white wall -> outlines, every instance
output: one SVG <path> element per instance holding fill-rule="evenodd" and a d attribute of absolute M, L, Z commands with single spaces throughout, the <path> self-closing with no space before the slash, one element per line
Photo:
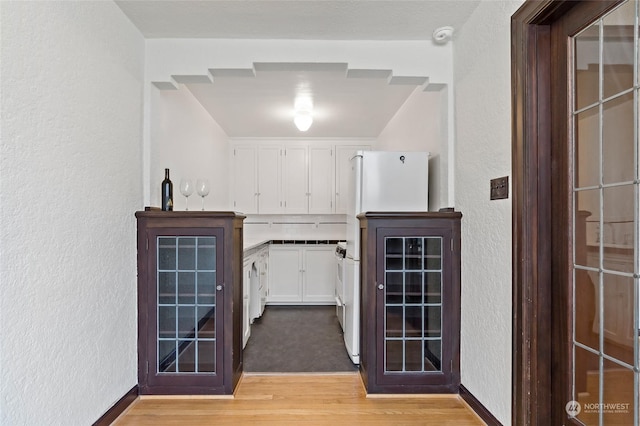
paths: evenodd
<path fill-rule="evenodd" d="M 0 173 L 0 425 L 89 425 L 99 418 L 104 412 L 137 383 L 136 360 L 136 248 L 134 211 L 142 206 L 141 137 L 144 40 L 113 2 L 1 2 L 0 7 L 1 21 L 2 129 Z"/>
<path fill-rule="evenodd" d="M 375 149 L 389 151 L 402 150 L 430 152 L 429 171 L 429 210 L 436 211 L 443 206 L 440 199 L 447 200 L 447 177 L 446 173 L 447 141 L 447 129 L 442 127 L 442 115 L 447 115 L 447 106 L 443 103 L 444 93 L 437 91 L 424 91 L 419 86 L 411 95 L 385 127 L 377 139 Z"/>
<path fill-rule="evenodd" d="M 455 127 L 456 135 L 455 164 L 456 208 L 462 212 L 462 305 L 461 374 L 462 384 L 505 425 L 511 424 L 511 328 L 512 323 L 511 274 L 512 270 L 511 245 L 511 199 L 489 201 L 489 179 L 511 174 L 510 41 L 510 17 L 523 1 L 483 0 L 464 27 L 456 36 L 454 48 L 455 112 Z"/>
<path fill-rule="evenodd" d="M 220 127 L 204 109 L 187 88 L 183 86 L 179 90 L 161 91 L 154 87 L 150 87 L 151 95 L 151 190 L 150 199 L 151 205 L 160 207 L 161 183 L 164 178 L 164 169 L 169 167 L 174 193 L 174 210 L 186 210 L 186 199 L 180 192 L 180 184 L 181 178 L 191 179 L 194 185 L 199 178 L 209 179 L 210 193 L 204 199 L 205 210 L 229 210 L 228 184 L 230 171 L 228 137 Z M 189 198 L 189 210 L 202 210 L 202 199 L 195 191 Z"/>

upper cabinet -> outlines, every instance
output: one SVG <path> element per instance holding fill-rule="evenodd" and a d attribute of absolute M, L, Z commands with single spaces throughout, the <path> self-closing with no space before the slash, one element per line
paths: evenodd
<path fill-rule="evenodd" d="M 335 179 L 334 166 L 334 150 L 333 146 L 321 146 L 313 145 L 309 146 L 308 163 L 309 167 L 308 174 L 309 179 L 308 210 L 309 214 L 330 214 L 334 212 L 334 183 Z"/>
<path fill-rule="evenodd" d="M 308 213 L 308 198 L 309 194 L 308 187 L 308 150 L 306 146 L 289 146 L 284 147 L 283 176 L 283 208 L 282 213 L 291 214 L 303 214 Z"/>
<path fill-rule="evenodd" d="M 258 178 L 256 191 L 257 193 L 257 210 L 250 212 L 257 214 L 258 210 L 264 214 L 277 214 L 282 212 L 282 190 L 281 186 L 282 178 L 281 170 L 282 164 L 281 157 L 282 148 L 277 145 L 262 145 L 256 148 L 257 154 L 257 174 Z"/>
<path fill-rule="evenodd" d="M 233 145 L 232 154 L 233 174 L 231 184 L 231 195 L 234 210 L 249 214 L 346 214 L 346 196 L 348 189 L 348 179 L 350 168 L 349 160 L 355 151 L 369 149 L 369 145 L 337 145 L 333 142 L 313 142 L 297 141 L 284 144 L 275 144 L 267 142 L 245 143 L 237 143 Z"/>
<path fill-rule="evenodd" d="M 233 149 L 233 154 L 234 163 L 232 180 L 233 190 L 233 210 L 251 214 L 258 212 L 258 166 L 255 146 L 238 146 Z"/>

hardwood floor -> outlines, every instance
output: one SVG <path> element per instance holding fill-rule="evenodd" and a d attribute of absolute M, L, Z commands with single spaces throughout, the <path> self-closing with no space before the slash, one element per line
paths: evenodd
<path fill-rule="evenodd" d="M 118 426 L 135 425 L 330 425 L 452 425 L 461 426 L 486 424 L 456 395 L 366 396 L 359 373 L 337 374 L 245 374 L 239 384 L 234 398 L 199 397 L 191 398 L 159 397 L 141 397 L 113 424 Z"/>

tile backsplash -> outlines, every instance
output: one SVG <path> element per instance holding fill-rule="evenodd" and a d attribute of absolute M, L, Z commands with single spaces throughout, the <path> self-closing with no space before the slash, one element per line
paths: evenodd
<path fill-rule="evenodd" d="M 248 215 L 244 222 L 244 229 L 245 239 L 257 240 L 264 239 L 317 239 L 344 240 L 346 235 L 346 215 Z"/>

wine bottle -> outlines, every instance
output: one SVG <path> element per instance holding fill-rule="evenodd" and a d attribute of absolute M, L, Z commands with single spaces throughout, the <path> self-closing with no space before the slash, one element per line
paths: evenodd
<path fill-rule="evenodd" d="M 164 211 L 173 211 L 173 186 L 169 176 L 169 170 L 167 167 L 165 170 L 165 177 L 163 181 L 161 186 L 162 198 L 161 197 L 162 209 Z"/>

